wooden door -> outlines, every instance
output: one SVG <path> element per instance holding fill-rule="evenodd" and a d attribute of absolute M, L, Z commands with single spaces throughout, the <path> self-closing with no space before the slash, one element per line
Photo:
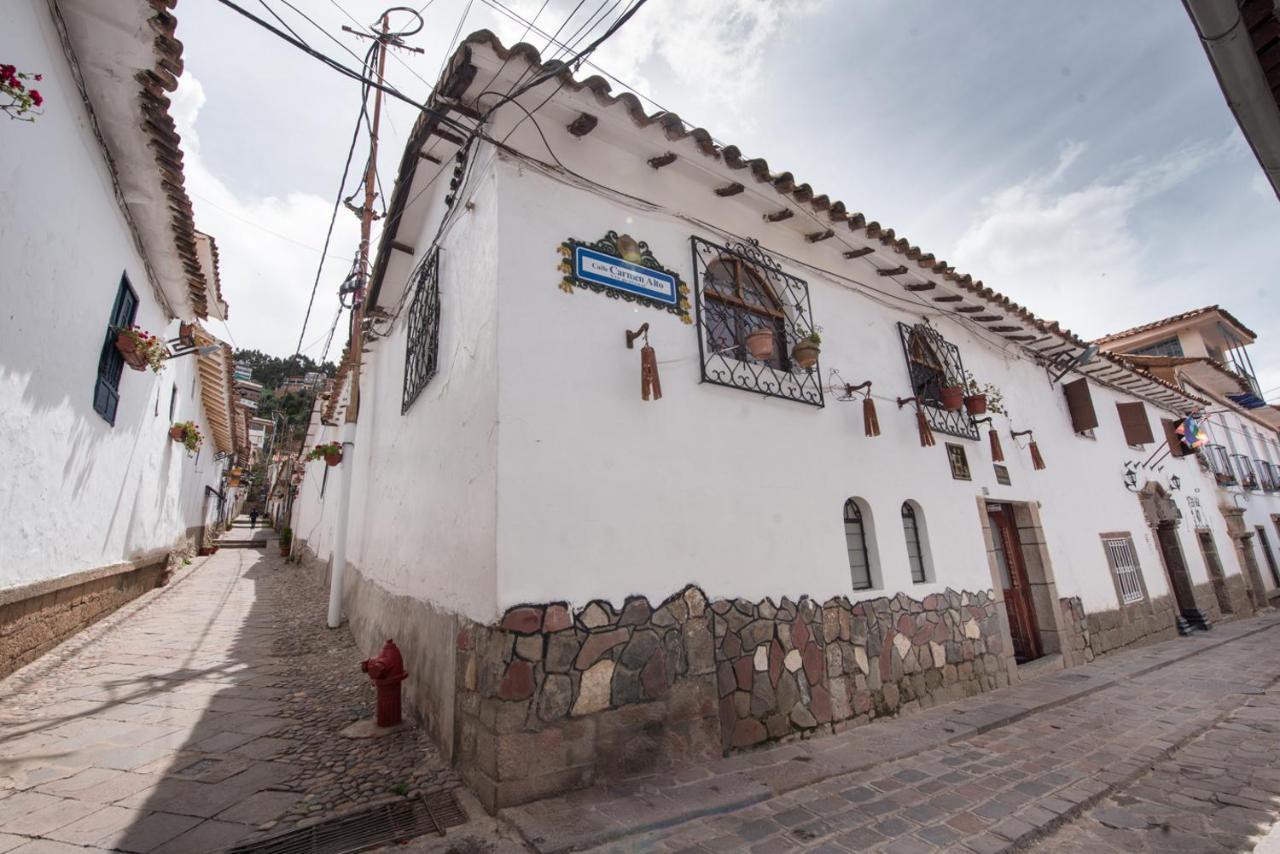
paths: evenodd
<path fill-rule="evenodd" d="M 1195 610 L 1197 607 L 1191 582 L 1178 538 L 1176 526 L 1172 523 L 1162 523 L 1156 527 L 1156 537 L 1171 584 L 1176 602 L 1180 612 Z"/>
<path fill-rule="evenodd" d="M 996 561 L 1000 572 L 1016 661 L 1021 663 L 1041 657 L 1042 651 L 1033 599 L 1011 506 L 999 504 L 988 504 L 987 508 L 990 521 Z"/>
<path fill-rule="evenodd" d="M 1211 532 L 1206 529 L 1196 532 L 1211 582 L 1220 610 L 1224 615 L 1234 613 L 1226 583 L 1225 576 Z"/>

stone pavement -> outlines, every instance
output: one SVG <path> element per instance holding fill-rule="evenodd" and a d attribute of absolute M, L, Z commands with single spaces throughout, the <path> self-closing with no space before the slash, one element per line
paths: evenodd
<path fill-rule="evenodd" d="M 212 851 L 264 831 L 315 820 L 376 799 L 458 786 L 423 732 L 411 727 L 374 741 L 338 738 L 339 730 L 372 712 L 373 692 L 359 668 L 360 655 L 348 631 L 323 628 L 326 594 L 297 566 L 279 558 L 272 533 L 260 529 L 251 535 L 263 547 L 226 548 L 179 571 L 168 586 L 146 594 L 0 683 L 0 854 L 113 850 L 191 854 Z M 246 525 L 231 532 L 230 538 L 249 539 Z"/>
<path fill-rule="evenodd" d="M 943 850 L 988 852 L 1029 845 L 1137 779 L 1280 679 L 1280 618 L 1269 616 L 1215 626 L 1214 631 L 1109 656 L 1095 663 L 906 717 L 854 728 L 836 736 L 807 740 L 506 810 L 502 814 L 537 851 L 579 850 L 598 845 L 603 851 L 848 851 L 925 852 Z M 1249 750 L 1238 729 L 1229 735 Z M 1255 731 L 1256 742 L 1273 736 Z"/>

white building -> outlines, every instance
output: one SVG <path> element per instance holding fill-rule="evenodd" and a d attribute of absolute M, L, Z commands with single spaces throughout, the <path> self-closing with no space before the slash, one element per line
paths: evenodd
<path fill-rule="evenodd" d="M 189 554 L 234 498 L 221 488 L 224 457 L 234 451 L 230 350 L 206 332 L 198 320 L 225 318 L 213 241 L 195 230 L 182 180 L 180 143 L 167 109 L 182 61 L 171 14 L 147 0 L 98 3 L 91 0 L 19 0 L 5 5 L 0 53 L 21 70 L 42 74 L 43 113 L 32 124 L 4 121 L 5 156 L 0 189 L 0 295 L 8 307 L 0 347 L 0 449 L 10 465 L 0 504 L 6 522 L 0 544 L 0 675 L 27 661 L 78 628 L 161 581 L 171 555 Z M 115 346 L 116 329 L 133 323 L 185 354 L 168 359 L 160 373 L 130 370 Z M 190 453 L 167 436 L 173 423 L 193 421 L 205 438 L 199 453 Z"/>
<path fill-rule="evenodd" d="M 1140 466 L 1169 443 L 1165 428 L 1208 401 L 1106 352 L 1073 368 L 1089 345 L 817 191 L 668 114 L 647 116 L 634 96 L 612 97 L 600 77 L 581 81 L 545 69 L 527 44 L 507 51 L 486 31 L 465 39 L 407 146 L 373 273 L 357 427 L 340 466 L 311 462 L 293 510 L 296 545 L 322 568 L 345 563 L 344 609 L 366 650 L 394 637 L 413 675 L 405 687 L 411 703 L 489 807 L 510 804 L 626 773 L 928 706 L 1217 620 L 1224 609 L 1249 614 L 1248 585 L 1230 549 L 1221 548 L 1221 601 L 1182 510 L 1190 496 L 1214 497 L 1214 479 L 1180 456 L 1157 468 Z M 941 406 L 939 388 L 968 373 L 1002 392 L 1004 413 L 985 423 Z M 353 379 L 348 355 L 329 400 L 317 406 L 307 444 L 339 441 Z M 479 140 L 459 128 L 496 105 L 494 95 L 545 73 L 548 79 L 492 113 Z M 653 346 L 662 397 L 642 400 L 641 347 Z M 815 326 L 822 328 L 821 361 L 808 371 L 792 349 Z M 749 358 L 746 337 L 755 327 L 772 331 L 771 358 Z M 868 437 L 859 385 L 868 380 L 882 434 Z M 1209 536 L 1227 542 L 1223 517 L 1206 513 Z M 345 477 L 351 478 L 350 519 L 338 518 Z M 922 444 L 913 397 L 937 442 Z M 632 350 L 624 334 L 648 325 Z M 345 525 L 346 553 L 333 553 Z"/>
<path fill-rule="evenodd" d="M 1155 374 L 1214 402 L 1204 426 L 1209 443 L 1198 457 L 1202 466 L 1212 473 L 1219 489 L 1214 503 L 1226 519 L 1241 562 L 1251 580 L 1251 589 L 1263 592 L 1267 600 L 1280 594 L 1280 453 L 1277 431 L 1280 427 L 1280 409 L 1265 402 L 1246 349 L 1258 336 L 1229 312 L 1217 306 L 1209 306 L 1101 338 L 1098 343 Z"/>

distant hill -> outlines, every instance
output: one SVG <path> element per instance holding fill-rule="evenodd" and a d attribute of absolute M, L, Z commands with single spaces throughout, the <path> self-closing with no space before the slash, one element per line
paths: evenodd
<path fill-rule="evenodd" d="M 308 391 L 280 393 L 276 390 L 288 377 L 300 377 L 309 372 L 320 371 L 330 378 L 336 375 L 335 363 L 328 362 L 318 365 L 307 356 L 281 358 L 268 355 L 256 350 L 236 350 L 235 361 L 252 367 L 252 380 L 263 385 L 264 390 L 258 405 L 258 415 L 270 419 L 275 411 L 281 413 L 288 422 L 288 441 L 286 446 L 292 450 L 304 438 L 314 399 L 313 393 Z"/>

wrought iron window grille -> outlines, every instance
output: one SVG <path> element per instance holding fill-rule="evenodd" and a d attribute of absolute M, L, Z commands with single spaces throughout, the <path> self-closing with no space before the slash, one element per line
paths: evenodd
<path fill-rule="evenodd" d="M 702 381 L 819 407 L 825 406 L 819 364 L 805 370 L 791 360 L 792 348 L 815 330 L 806 282 L 783 271 L 780 264 L 760 248 L 756 241 L 720 246 L 696 236 L 691 238 L 694 274 L 696 321 L 698 329 Z M 773 353 L 770 359 L 755 359 L 748 350 L 746 335 L 761 328 L 772 333 Z"/>
<path fill-rule="evenodd" d="M 1241 486 L 1246 489 L 1253 490 L 1259 489 L 1259 483 L 1251 462 L 1248 457 L 1242 454 L 1235 454 L 1233 458 Z"/>
<path fill-rule="evenodd" d="M 958 347 L 945 339 L 938 330 L 926 323 L 911 325 L 899 322 L 899 332 L 913 395 L 921 401 L 923 410 L 931 430 L 960 438 L 979 440 L 979 432 L 970 415 L 963 409 L 952 411 L 944 408 L 941 401 L 941 389 L 948 385 L 963 385 L 966 374 Z"/>
<path fill-rule="evenodd" d="M 401 413 L 406 413 L 436 373 L 441 309 L 439 288 L 438 261 L 439 251 L 437 247 L 421 261 L 413 274 L 410 287 L 415 289 L 407 320 L 406 351 Z"/>

